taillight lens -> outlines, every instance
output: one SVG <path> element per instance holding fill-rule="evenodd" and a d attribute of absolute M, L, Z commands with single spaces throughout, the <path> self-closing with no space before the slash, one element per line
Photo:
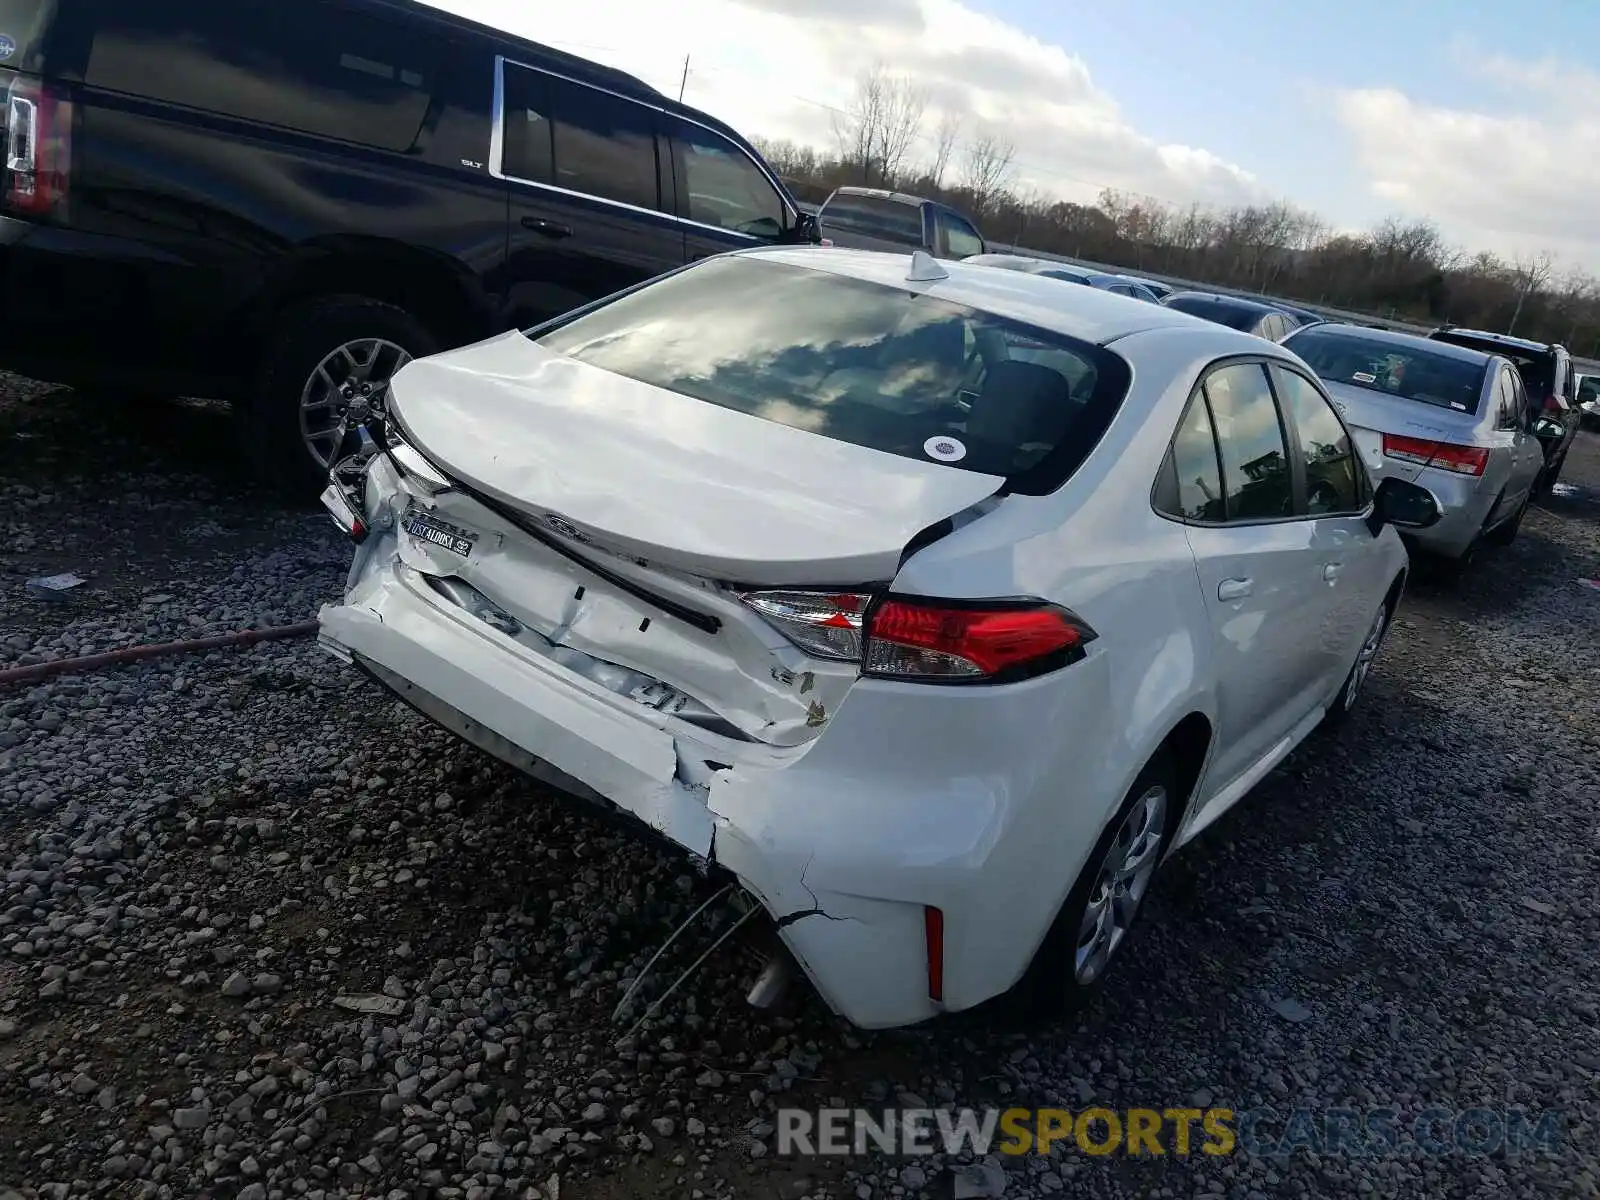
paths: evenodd
<path fill-rule="evenodd" d="M 5 170 L 3 199 L 6 210 L 27 215 L 58 214 L 67 199 L 71 170 L 72 105 L 49 86 L 20 76 L 11 85 L 7 95 Z"/>
<path fill-rule="evenodd" d="M 1542 407 L 1544 412 L 1560 414 L 1563 410 L 1563 407 L 1559 399 L 1552 393 L 1545 397 Z"/>
<path fill-rule="evenodd" d="M 1466 475 L 1481 476 L 1486 468 L 1489 452 L 1486 448 L 1461 445 L 1446 442 L 1384 434 L 1383 439 L 1383 453 L 1388 457 Z"/>
<path fill-rule="evenodd" d="M 860 661 L 864 615 L 872 597 L 863 593 L 836 593 L 801 590 L 770 590 L 744 594 L 741 599 L 798 647 L 820 658 Z"/>
<path fill-rule="evenodd" d="M 958 601 L 885 597 L 875 601 L 869 593 L 798 590 L 748 592 L 740 598 L 801 649 L 819 657 L 860 662 L 864 675 L 928 682 L 1004 682 L 1041 673 L 1083 658 L 1085 645 L 1097 635 L 1083 620 L 1060 606 L 1034 600 Z"/>

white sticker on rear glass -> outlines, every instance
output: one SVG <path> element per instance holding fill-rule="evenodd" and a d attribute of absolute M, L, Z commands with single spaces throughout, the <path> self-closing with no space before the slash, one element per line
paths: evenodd
<path fill-rule="evenodd" d="M 1353 374 L 1352 378 L 1353 382 L 1362 383 L 1372 383 L 1376 381 L 1376 376 L 1370 373 L 1361 372 Z"/>
<path fill-rule="evenodd" d="M 955 438 L 945 435 L 928 438 L 923 447 L 924 451 L 929 457 L 942 462 L 957 462 L 964 458 L 967 452 L 966 447 Z"/>

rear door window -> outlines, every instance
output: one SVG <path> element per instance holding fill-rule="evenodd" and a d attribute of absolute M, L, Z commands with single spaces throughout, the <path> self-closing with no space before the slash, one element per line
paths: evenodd
<path fill-rule="evenodd" d="M 593 309 L 536 336 L 544 347 L 605 370 L 714 405 L 881 452 L 1007 478 L 1014 491 L 1040 495 L 1061 485 L 1093 449 L 1121 404 L 1132 375 L 1125 361 L 1108 349 L 926 294 L 758 257 L 714 258 Z"/>
<path fill-rule="evenodd" d="M 1274 364 L 1271 375 L 1284 408 L 1291 416 L 1306 474 L 1307 513 L 1313 517 L 1357 514 L 1364 510 L 1366 500 L 1366 481 L 1364 471 L 1354 454 L 1348 432 L 1331 405 L 1311 382 L 1294 370 Z"/>
<path fill-rule="evenodd" d="M 678 195 L 678 215 L 715 228 L 770 240 L 781 236 L 785 223 L 785 206 L 776 188 L 748 155 L 726 139 L 706 129 L 675 118 L 668 118 Z"/>
<path fill-rule="evenodd" d="M 548 79 L 554 184 L 565 189 L 652 210 L 660 208 L 654 113 L 643 106 L 602 90 L 552 76 Z"/>
<path fill-rule="evenodd" d="M 411 148 L 430 104 L 441 44 L 433 31 L 398 16 L 387 19 L 322 0 L 309 0 L 287 15 L 281 4 L 258 0 L 140 0 L 102 6 L 85 74 L 86 85 L 397 152 Z"/>
<path fill-rule="evenodd" d="M 1228 522 L 1247 522 L 1282 518 L 1295 515 L 1294 494 L 1285 437 L 1264 366 L 1259 363 L 1239 363 L 1219 368 L 1207 376 L 1203 388 L 1213 419 L 1222 465 Z"/>

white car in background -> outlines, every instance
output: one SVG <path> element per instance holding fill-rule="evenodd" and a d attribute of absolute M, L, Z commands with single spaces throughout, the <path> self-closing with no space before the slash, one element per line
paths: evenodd
<path fill-rule="evenodd" d="M 1302 362 L 1269 342 L 1161 307 L 1021 273 L 886 253 L 801 248 L 742 252 L 699 263 L 544 325 L 411 363 L 396 376 L 377 452 L 342 464 L 324 499 L 358 544 L 344 600 L 321 611 L 321 641 L 445 726 L 532 773 L 640 819 L 757 900 L 827 1004 L 859 1026 L 896 1026 L 975 1005 L 1020 983 L 1060 1000 L 1096 983 L 1120 948 L 1161 861 L 1235 803 L 1315 726 L 1355 704 L 1400 594 L 1408 562 L 1393 523 L 1427 524 L 1437 512 L 1425 490 L 1395 480 L 1373 493 L 1337 414 Z M 1327 511 L 1307 511 L 1307 461 L 1347 460 L 1350 489 Z"/>

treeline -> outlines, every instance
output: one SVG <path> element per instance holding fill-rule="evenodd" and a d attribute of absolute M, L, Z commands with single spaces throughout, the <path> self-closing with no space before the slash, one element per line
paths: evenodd
<path fill-rule="evenodd" d="M 1600 357 L 1600 283 L 1583 271 L 1560 272 L 1549 253 L 1511 260 L 1452 247 L 1431 221 L 1391 218 L 1364 234 L 1339 233 L 1314 214 L 1284 202 L 1220 210 L 1176 205 L 1108 189 L 1091 205 L 1056 200 L 1016 181 L 1013 146 L 993 133 L 967 131 L 948 119 L 931 132 L 923 129 L 925 98 L 908 80 L 890 77 L 880 68 L 861 76 L 852 107 L 835 117 L 836 150 L 830 153 L 786 141 L 759 141 L 760 150 L 801 199 L 820 203 L 837 185 L 887 186 L 941 200 L 975 217 L 987 240 L 1153 273 L 1424 324 L 1449 322 L 1563 343 L 1581 357 Z"/>

